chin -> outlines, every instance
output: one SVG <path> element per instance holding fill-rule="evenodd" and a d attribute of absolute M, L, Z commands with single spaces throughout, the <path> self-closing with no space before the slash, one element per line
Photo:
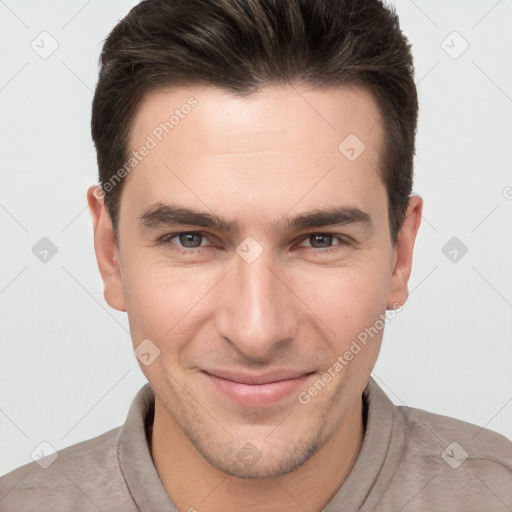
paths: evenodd
<path fill-rule="evenodd" d="M 318 435 L 307 439 L 300 439 L 293 442 L 285 443 L 279 442 L 279 446 L 273 446 L 264 440 L 259 443 L 255 441 L 233 440 L 223 449 L 212 444 L 193 441 L 194 445 L 204 459 L 219 470 L 233 477 L 245 479 L 254 479 L 273 478 L 285 475 L 292 472 L 301 466 L 321 448 L 325 441 L 321 440 Z"/>

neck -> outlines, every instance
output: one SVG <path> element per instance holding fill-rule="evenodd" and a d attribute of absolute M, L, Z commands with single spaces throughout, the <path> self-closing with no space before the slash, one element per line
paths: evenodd
<path fill-rule="evenodd" d="M 149 434 L 151 451 L 155 465 L 165 489 L 178 510 L 207 512 L 214 511 L 233 512 L 246 509 L 256 512 L 267 512 L 282 510 L 302 512 L 306 510 L 319 511 L 324 508 L 344 482 L 353 467 L 361 447 L 364 434 L 363 406 L 362 398 L 356 403 L 333 436 L 311 457 L 301 467 L 290 473 L 276 478 L 246 479 L 230 476 L 214 467 L 203 458 L 171 417 L 166 413 L 162 404 L 156 398 L 154 424 Z"/>

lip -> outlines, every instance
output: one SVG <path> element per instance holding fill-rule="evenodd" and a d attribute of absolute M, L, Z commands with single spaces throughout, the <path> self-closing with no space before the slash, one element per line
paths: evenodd
<path fill-rule="evenodd" d="M 290 370 L 277 370 L 260 374 L 252 374 L 244 372 L 220 371 L 201 371 L 217 391 L 232 401 L 244 407 L 264 407 L 276 404 L 297 391 L 311 377 L 314 372 L 301 372 Z"/>

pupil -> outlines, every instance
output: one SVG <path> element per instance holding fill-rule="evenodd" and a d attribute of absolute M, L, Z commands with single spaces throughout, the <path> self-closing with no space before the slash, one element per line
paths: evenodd
<path fill-rule="evenodd" d="M 332 242 L 332 235 L 326 234 L 324 235 L 314 235 L 313 238 L 316 241 L 314 242 L 319 241 L 320 245 L 320 247 L 329 247 L 331 242 Z"/>
<path fill-rule="evenodd" d="M 201 241 L 199 239 L 198 244 L 194 244 L 194 237 L 199 237 L 202 235 L 196 234 L 192 234 L 188 233 L 190 234 L 184 234 L 180 235 L 180 242 L 186 247 L 197 247 L 199 246 Z"/>

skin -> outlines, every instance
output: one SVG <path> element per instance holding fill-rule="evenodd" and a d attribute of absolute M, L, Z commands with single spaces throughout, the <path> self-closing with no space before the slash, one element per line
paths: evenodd
<path fill-rule="evenodd" d="M 314 89 L 299 85 L 267 88 L 244 100 L 220 89 L 191 87 L 150 93 L 141 101 L 133 124 L 132 150 L 139 148 L 156 127 L 193 95 L 199 103 L 128 175 L 121 195 L 118 246 L 104 204 L 95 187 L 89 188 L 88 199 L 94 227 L 95 250 L 109 306 L 128 313 L 134 348 L 147 338 L 159 348 L 160 354 L 149 366 L 140 365 L 156 395 L 155 418 L 149 441 L 154 461 L 167 492 L 179 510 L 229 511 L 322 510 L 345 480 L 358 455 L 364 435 L 363 392 L 379 354 L 382 330 L 307 404 L 299 403 L 296 392 L 269 406 L 242 407 L 219 393 L 202 371 L 206 369 L 233 369 L 252 372 L 283 368 L 312 373 L 298 391 L 307 391 L 346 351 L 361 332 L 375 324 L 381 314 L 406 302 L 414 244 L 421 217 L 422 199 L 412 195 L 398 242 L 394 246 L 389 235 L 387 194 L 379 172 L 383 133 L 378 106 L 370 93 L 358 88 Z M 158 203 L 173 203 L 239 223 L 239 231 L 231 232 L 189 225 L 144 225 L 139 216 Z M 282 220 L 313 210 L 333 207 L 357 208 L 368 215 L 369 221 L 294 230 L 287 229 Z M 352 163 L 337 148 L 349 134 L 356 134 L 367 149 Z M 250 235 L 263 251 L 249 264 L 235 250 Z M 190 243 L 176 235 L 157 242 L 165 235 L 185 232 L 200 233 Z"/>

